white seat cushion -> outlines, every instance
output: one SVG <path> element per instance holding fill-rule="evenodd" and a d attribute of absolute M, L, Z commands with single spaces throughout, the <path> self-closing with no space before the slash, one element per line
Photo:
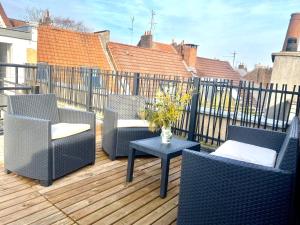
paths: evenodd
<path fill-rule="evenodd" d="M 274 150 L 257 146 L 231 140 L 228 140 L 218 148 L 215 152 L 211 153 L 213 155 L 229 158 L 242 161 L 270 167 L 274 167 L 276 162 L 277 152 Z"/>
<path fill-rule="evenodd" d="M 66 137 L 80 133 L 86 131 L 90 129 L 90 124 L 82 124 L 64 123 L 56 123 L 58 124 L 53 124 L 51 127 L 51 136 L 52 140 L 58 139 Z"/>
<path fill-rule="evenodd" d="M 117 122 L 117 126 L 118 128 L 127 127 L 149 127 L 149 122 L 146 120 L 132 119 L 130 120 L 118 120 Z"/>

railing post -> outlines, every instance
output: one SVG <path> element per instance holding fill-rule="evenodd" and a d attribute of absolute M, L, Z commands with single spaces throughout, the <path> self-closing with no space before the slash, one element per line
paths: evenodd
<path fill-rule="evenodd" d="M 15 86 L 18 86 L 18 66 L 16 66 L 15 69 Z"/>
<path fill-rule="evenodd" d="M 49 93 L 52 93 L 53 92 L 52 79 L 52 67 L 50 64 L 47 69 L 48 71 L 48 89 Z"/>
<path fill-rule="evenodd" d="M 193 86 L 194 88 L 191 101 L 190 117 L 189 124 L 188 136 L 188 140 L 193 141 L 195 140 L 196 127 L 197 115 L 198 102 L 199 98 L 200 78 L 196 77 L 195 77 L 193 81 Z"/>
<path fill-rule="evenodd" d="M 93 88 L 92 84 L 93 86 L 92 82 L 93 74 L 93 69 L 91 69 L 89 70 L 88 79 L 88 90 L 86 102 L 87 104 L 87 111 L 92 111 L 92 102 Z"/>
<path fill-rule="evenodd" d="M 139 85 L 140 75 L 139 73 L 135 73 L 134 75 L 133 86 L 133 95 L 139 95 Z"/>

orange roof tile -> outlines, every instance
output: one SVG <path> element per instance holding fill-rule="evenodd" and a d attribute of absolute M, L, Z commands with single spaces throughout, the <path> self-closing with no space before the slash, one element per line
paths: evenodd
<path fill-rule="evenodd" d="M 60 65 L 65 66 L 80 66 L 99 67 L 104 70 L 111 70 L 108 60 L 106 56 L 98 35 L 93 33 L 84 33 L 78 32 L 46 26 L 38 26 L 38 40 L 37 51 L 38 62 L 46 62 L 50 64 Z"/>
<path fill-rule="evenodd" d="M 152 48 L 158 50 L 170 53 L 177 53 L 175 49 L 171 44 L 167 44 L 158 42 L 153 42 Z"/>
<path fill-rule="evenodd" d="M 196 64 L 197 75 L 203 77 L 218 78 L 232 80 L 236 85 L 240 80 L 240 76 L 231 66 L 227 61 L 223 61 L 214 59 L 210 59 L 201 57 L 197 57 Z"/>
<path fill-rule="evenodd" d="M 183 76 L 187 77 L 192 76 L 187 70 L 181 58 L 178 54 L 174 53 L 170 53 L 153 49 L 145 48 L 138 47 L 119 43 L 109 42 L 108 47 L 117 71 L 135 72 L 155 74 Z"/>

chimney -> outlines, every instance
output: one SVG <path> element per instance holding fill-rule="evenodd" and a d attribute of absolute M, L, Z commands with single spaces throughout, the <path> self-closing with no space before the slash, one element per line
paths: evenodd
<path fill-rule="evenodd" d="M 150 48 L 152 48 L 153 42 L 153 37 L 150 31 L 147 31 L 143 34 L 145 35 L 142 35 L 140 40 L 138 44 L 139 47 Z"/>
<path fill-rule="evenodd" d="M 242 63 L 241 62 L 238 66 L 238 70 L 239 69 L 247 71 L 247 67 Z"/>
<path fill-rule="evenodd" d="M 93 33 L 100 35 L 99 36 L 101 41 L 103 45 L 103 46 L 107 46 L 106 45 L 110 40 L 110 31 L 108 30 L 104 30 L 102 31 L 98 31 Z"/>
<path fill-rule="evenodd" d="M 196 63 L 197 52 L 197 48 L 198 46 L 194 44 L 184 44 L 183 46 L 182 55 L 183 53 L 183 58 L 186 63 L 189 67 L 195 67 Z"/>
<path fill-rule="evenodd" d="M 291 16 L 285 39 L 283 46 L 282 51 L 298 51 L 298 47 L 300 38 L 300 13 L 292 13 Z"/>
<path fill-rule="evenodd" d="M 184 44 L 184 41 L 183 41 L 179 44 L 178 44 L 175 42 L 172 43 L 173 47 L 177 50 L 178 54 L 181 55 L 183 60 L 184 60 L 188 67 L 195 68 L 197 55 L 197 49 L 198 45 L 192 44 Z"/>

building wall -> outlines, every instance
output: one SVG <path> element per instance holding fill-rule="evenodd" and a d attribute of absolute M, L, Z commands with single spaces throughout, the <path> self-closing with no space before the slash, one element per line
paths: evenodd
<path fill-rule="evenodd" d="M 291 90 L 292 89 L 294 85 L 300 85 L 300 53 L 289 54 L 283 53 L 275 56 L 275 60 L 274 61 L 272 74 L 271 81 L 273 83 L 283 84 L 287 84 L 288 85 L 288 89 Z"/>
<path fill-rule="evenodd" d="M 10 63 L 23 64 L 31 62 L 33 57 L 32 54 L 34 50 L 36 54 L 37 46 L 37 42 L 32 42 L 34 41 L 20 39 L 16 38 L 6 37 L 0 36 L 0 42 L 4 43 L 11 44 L 11 50 L 10 48 L 11 54 L 11 59 Z M 27 49 L 31 49 L 31 53 L 29 58 L 28 59 Z"/>
<path fill-rule="evenodd" d="M 0 43 L 2 43 L 2 46 L 8 46 L 8 48 L 0 48 L 0 55 L 7 55 L 6 60 L 2 57 L 1 60 L 4 63 L 22 64 L 31 63 L 37 63 L 37 35 L 36 30 L 34 27 L 30 33 L 27 32 L 29 37 L 28 39 L 18 38 L 18 35 L 22 33 L 22 31 L 17 31 L 15 36 L 4 35 L 0 35 Z M 6 68 L 6 71 L 2 72 L 2 77 L 6 77 L 7 80 L 14 81 L 15 77 L 15 72 L 14 68 Z M 18 73 L 19 77 L 19 82 L 22 83 L 24 82 L 24 69 L 19 69 Z M 2 32 L 6 35 L 5 31 Z M 13 30 L 9 32 L 14 32 Z"/>

